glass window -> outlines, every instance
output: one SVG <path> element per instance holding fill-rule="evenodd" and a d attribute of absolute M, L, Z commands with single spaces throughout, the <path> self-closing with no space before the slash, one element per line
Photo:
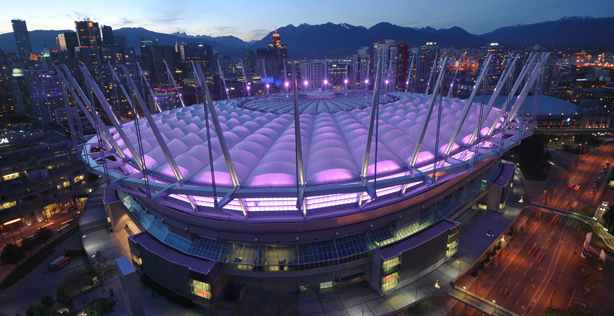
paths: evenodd
<path fill-rule="evenodd" d="M 205 282 L 197 280 L 192 280 L 192 285 L 191 283 L 192 290 L 192 294 L 193 294 L 199 297 L 209 300 L 212 298 L 211 289 L 209 284 Z"/>
<path fill-rule="evenodd" d="M 400 259 L 399 257 L 396 257 L 383 261 L 382 265 L 382 269 L 385 275 L 392 271 L 397 267 L 400 265 Z"/>
<path fill-rule="evenodd" d="M 398 272 L 394 272 L 394 273 L 387 275 L 382 278 L 382 290 L 385 292 L 394 289 L 398 285 L 399 281 L 399 274 Z"/>
<path fill-rule="evenodd" d="M 333 288 L 334 284 L 333 281 L 328 281 L 324 282 L 321 282 L 320 285 L 320 289 L 328 289 Z"/>
<path fill-rule="evenodd" d="M 136 255 L 133 255 L 132 258 L 133 262 L 138 266 L 142 266 L 142 264 L 143 262 L 141 257 Z"/>

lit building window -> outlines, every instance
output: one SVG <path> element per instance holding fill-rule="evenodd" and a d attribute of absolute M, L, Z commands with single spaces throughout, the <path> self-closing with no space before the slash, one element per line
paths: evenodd
<path fill-rule="evenodd" d="M 325 281 L 327 282 L 322 282 L 320 283 L 320 287 L 321 291 L 323 289 L 329 289 L 333 288 L 334 284 L 333 281 Z"/>
<path fill-rule="evenodd" d="M 142 266 L 143 262 L 141 257 L 136 255 L 133 255 L 132 258 L 133 262 L 138 266 Z"/>
<path fill-rule="evenodd" d="M 387 274 L 392 271 L 397 267 L 399 266 L 401 262 L 399 257 L 396 257 L 383 261 L 382 265 L 382 269 L 385 274 Z"/>
<path fill-rule="evenodd" d="M 9 181 L 20 177 L 20 173 L 18 172 L 14 172 L 2 176 L 2 179 L 5 181 Z"/>
<path fill-rule="evenodd" d="M 394 272 L 394 273 L 387 275 L 382 278 L 382 291 L 385 292 L 395 289 L 399 282 L 399 274 L 398 272 Z"/>
<path fill-rule="evenodd" d="M 193 294 L 199 297 L 209 300 L 212 298 L 211 289 L 210 285 L 207 283 L 202 281 L 196 280 L 192 280 L 191 289 L 192 287 L 192 294 Z"/>
<path fill-rule="evenodd" d="M 8 201 L 0 204 L 0 210 L 3 210 L 14 207 L 17 204 L 16 201 Z"/>

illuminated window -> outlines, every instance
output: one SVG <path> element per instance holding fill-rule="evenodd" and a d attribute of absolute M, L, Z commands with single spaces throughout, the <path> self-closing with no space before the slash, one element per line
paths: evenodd
<path fill-rule="evenodd" d="M 392 271 L 397 267 L 399 266 L 401 262 L 399 257 L 396 257 L 383 261 L 382 265 L 382 269 L 385 274 L 387 274 Z"/>
<path fill-rule="evenodd" d="M 398 285 L 399 281 L 399 274 L 398 272 L 394 272 L 394 273 L 387 275 L 382 278 L 382 291 L 386 292 L 393 289 Z"/>
<path fill-rule="evenodd" d="M 143 262 L 141 257 L 136 255 L 133 255 L 132 258 L 133 262 L 138 266 L 142 266 L 142 264 Z"/>
<path fill-rule="evenodd" d="M 15 173 L 10 173 L 2 176 L 3 180 L 5 181 L 9 181 L 20 177 L 20 173 L 18 172 L 13 172 Z"/>
<path fill-rule="evenodd" d="M 83 175 L 77 175 L 79 176 L 75 176 L 73 180 L 74 180 L 74 183 L 77 183 L 84 180 L 85 178 L 85 176 Z"/>
<path fill-rule="evenodd" d="M 0 210 L 2 210 L 10 208 L 16 206 L 16 201 L 8 201 L 0 204 Z"/>
<path fill-rule="evenodd" d="M 205 282 L 197 280 L 192 280 L 191 289 L 192 287 L 192 294 L 193 294 L 199 297 L 209 300 L 212 298 L 211 289 L 209 284 Z"/>
<path fill-rule="evenodd" d="M 321 282 L 320 285 L 320 289 L 329 289 L 333 288 L 334 285 L 333 281 L 328 281 L 324 282 Z"/>

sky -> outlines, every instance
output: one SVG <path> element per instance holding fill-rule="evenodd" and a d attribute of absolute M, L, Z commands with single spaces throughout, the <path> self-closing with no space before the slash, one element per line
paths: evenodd
<path fill-rule="evenodd" d="M 599 17 L 614 16 L 614 0 L 300 0 L 144 0 L 20 0 L 0 0 L 0 33 L 12 32 L 10 20 L 16 18 L 26 20 L 29 30 L 46 29 L 74 29 L 74 21 L 89 18 L 114 28 L 127 27 L 144 27 L 151 30 L 165 33 L 182 32 L 195 35 L 233 35 L 245 40 L 260 39 L 273 29 L 290 24 L 345 23 L 369 27 L 380 22 L 388 22 L 402 26 L 443 28 L 459 26 L 475 34 L 480 34 L 491 31 L 499 27 L 553 20 L 568 16 L 590 16 Z"/>

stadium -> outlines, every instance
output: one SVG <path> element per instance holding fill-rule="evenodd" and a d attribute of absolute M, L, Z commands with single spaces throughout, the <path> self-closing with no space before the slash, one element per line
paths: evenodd
<path fill-rule="evenodd" d="M 206 102 L 155 112 L 138 99 L 142 114 L 131 122 L 120 123 L 102 99 L 103 112 L 114 127 L 101 130 L 83 146 L 82 157 L 91 170 L 107 178 L 104 196 L 107 218 L 113 230 L 127 230 L 131 261 L 140 273 L 160 286 L 192 301 L 205 304 L 220 298 L 227 289 L 252 284 L 290 292 L 311 289 L 318 291 L 334 290 L 346 283 L 364 282 L 381 295 L 385 295 L 453 257 L 458 246 L 459 223 L 454 219 L 477 203 L 486 203 L 490 209 L 498 209 L 515 169 L 515 165 L 501 162 L 500 157 L 532 133 L 530 119 L 516 115 L 528 93 L 534 86 L 546 57 L 533 55 L 522 68 L 505 103 L 499 107 L 492 106 L 498 90 L 488 102 L 473 102 L 477 87 L 469 99 L 442 96 L 440 89 L 445 70 L 440 71 L 432 94 L 381 91 L 376 77 L 374 91 L 299 91 Z M 497 85 L 502 87 L 513 75 L 515 58 L 505 70 Z M 92 123 L 100 120 L 92 110 Z M 486 66 L 478 79 L 477 88 L 485 73 Z"/>

